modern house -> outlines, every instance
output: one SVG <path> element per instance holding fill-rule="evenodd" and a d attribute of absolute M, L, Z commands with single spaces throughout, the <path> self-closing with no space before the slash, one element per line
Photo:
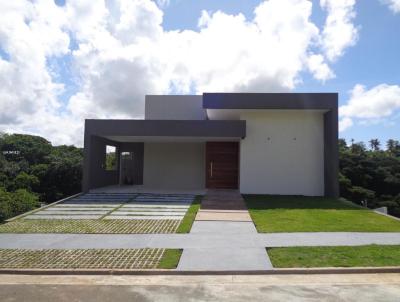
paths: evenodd
<path fill-rule="evenodd" d="M 113 185 L 140 186 L 147 188 L 176 189 L 200 189 L 213 188 L 236 189 L 245 194 L 268 194 L 326 196 L 338 197 L 338 95 L 334 93 L 205 93 L 201 95 L 147 95 L 145 102 L 145 120 L 100 120 L 90 119 L 85 121 L 83 188 L 85 192 L 95 188 Z"/>

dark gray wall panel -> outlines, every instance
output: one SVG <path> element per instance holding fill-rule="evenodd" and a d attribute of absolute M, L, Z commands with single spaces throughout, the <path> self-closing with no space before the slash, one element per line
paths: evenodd
<path fill-rule="evenodd" d="M 203 107 L 207 109 L 323 109 L 331 109 L 337 107 L 338 93 L 203 93 Z"/>
<path fill-rule="evenodd" d="M 324 170 L 325 192 L 325 196 L 330 197 L 339 197 L 339 187 L 338 180 L 339 162 L 338 139 L 338 112 L 337 108 L 324 114 Z"/>
<path fill-rule="evenodd" d="M 241 137 L 245 137 L 246 131 L 246 125 L 245 121 L 215 120 L 86 120 L 87 133 L 90 135 L 107 136 L 166 136 L 197 137 L 232 137 L 236 138 Z"/>

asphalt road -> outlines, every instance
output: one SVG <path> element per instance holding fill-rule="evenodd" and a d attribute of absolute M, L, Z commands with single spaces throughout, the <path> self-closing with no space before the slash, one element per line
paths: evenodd
<path fill-rule="evenodd" d="M 383 301 L 387 302 L 400 300 L 400 274 L 347 274 L 343 275 L 274 275 L 252 276 L 234 276 L 230 275 L 220 276 L 35 276 L 13 275 L 0 275 L 0 301 L 39 301 L 43 302 L 66 301 L 70 302 L 77 301 L 133 301 L 137 302 L 152 301 L 247 301 L 368 301 Z"/>

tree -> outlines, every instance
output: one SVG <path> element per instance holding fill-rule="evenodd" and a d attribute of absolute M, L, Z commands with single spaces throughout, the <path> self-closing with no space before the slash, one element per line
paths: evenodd
<path fill-rule="evenodd" d="M 5 155 L 7 160 L 10 161 L 18 162 L 22 160 L 26 160 L 30 164 L 35 164 L 40 163 L 44 161 L 46 156 L 50 154 L 52 147 L 50 143 L 42 137 L 29 135 L 19 134 L 6 134 L 0 139 L 2 142 L 0 145 L 2 151 L 11 153 Z"/>
<path fill-rule="evenodd" d="M 362 142 L 356 142 L 358 143 L 353 143 L 351 146 L 351 152 L 355 154 L 360 154 L 365 153 L 366 149 L 366 147 L 364 143 Z"/>
<path fill-rule="evenodd" d="M 346 151 L 348 149 L 347 144 L 345 139 L 340 139 L 338 140 L 339 150 L 342 151 Z"/>
<path fill-rule="evenodd" d="M 377 139 L 371 139 L 369 142 L 371 149 L 371 150 L 375 151 L 379 151 L 380 149 L 380 141 Z"/>
<path fill-rule="evenodd" d="M 395 154 L 400 145 L 398 140 L 389 139 L 386 144 L 387 149 L 388 151 L 391 155 Z"/>
<path fill-rule="evenodd" d="M 28 173 L 22 172 L 21 171 L 16 177 L 14 181 L 13 190 L 21 189 L 25 189 L 31 192 L 33 187 L 38 185 L 39 184 L 39 180 L 36 176 L 27 174 Z"/>

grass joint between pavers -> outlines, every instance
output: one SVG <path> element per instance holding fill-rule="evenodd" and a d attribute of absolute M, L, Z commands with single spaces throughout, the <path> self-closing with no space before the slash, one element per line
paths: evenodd
<path fill-rule="evenodd" d="M 196 196 L 193 202 L 187 211 L 178 228 L 176 232 L 179 233 L 189 233 L 190 231 L 198 211 L 199 211 L 201 204 L 201 203 L 203 196 L 199 195 L 197 196 Z"/>

